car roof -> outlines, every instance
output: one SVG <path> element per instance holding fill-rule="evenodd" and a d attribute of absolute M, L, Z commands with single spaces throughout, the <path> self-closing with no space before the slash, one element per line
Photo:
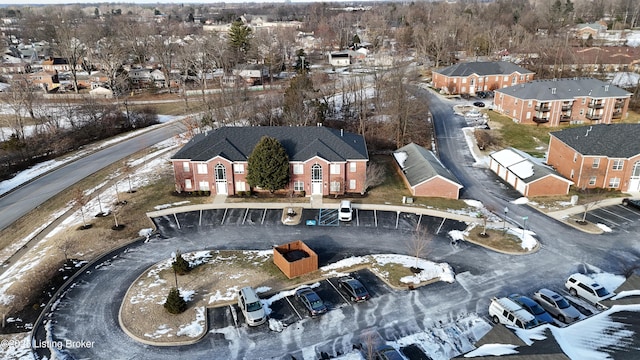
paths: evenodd
<path fill-rule="evenodd" d="M 533 306 L 537 304 L 534 300 L 526 296 L 518 294 L 514 294 L 509 296 L 511 298 L 515 300 L 513 301 L 516 301 L 528 306 Z"/>
<path fill-rule="evenodd" d="M 351 201 L 347 200 L 342 200 L 340 204 L 341 207 L 345 206 L 349 206 L 351 203 Z"/>
<path fill-rule="evenodd" d="M 551 290 L 546 288 L 543 288 L 539 290 L 539 294 L 540 293 L 552 298 L 557 299 L 561 298 L 561 296 L 557 293 Z"/>
<path fill-rule="evenodd" d="M 584 284 L 596 289 L 603 287 L 603 286 L 599 284 L 593 279 L 583 274 L 579 273 L 575 273 L 575 274 L 570 275 L 570 278 L 573 278 L 579 281 Z"/>

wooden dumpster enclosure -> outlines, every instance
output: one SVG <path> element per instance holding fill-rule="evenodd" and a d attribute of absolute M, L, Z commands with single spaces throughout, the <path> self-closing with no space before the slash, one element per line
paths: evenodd
<path fill-rule="evenodd" d="M 318 269 L 318 257 L 316 253 L 300 240 L 288 243 L 275 247 L 274 246 L 273 257 L 275 265 L 290 279 L 312 272 Z"/>

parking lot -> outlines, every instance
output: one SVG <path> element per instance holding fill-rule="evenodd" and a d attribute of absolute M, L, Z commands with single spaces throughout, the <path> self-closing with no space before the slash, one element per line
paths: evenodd
<path fill-rule="evenodd" d="M 637 225 L 640 221 L 640 210 L 620 204 L 594 209 L 587 212 L 586 220 L 592 223 L 605 225 L 613 231 L 630 232 L 629 228 Z"/>
<path fill-rule="evenodd" d="M 337 219 L 338 214 L 336 209 L 303 209 L 300 221 L 297 226 L 306 227 L 309 220 L 313 221 L 314 226 L 337 226 L 349 228 L 359 227 L 368 228 L 379 228 L 387 230 L 414 231 L 420 228 L 428 228 L 430 232 L 437 234 L 445 234 L 452 230 L 462 230 L 466 228 L 466 224 L 460 221 L 407 212 L 386 211 L 359 209 L 354 209 L 352 222 L 341 222 Z M 283 209 L 231 208 L 221 208 L 177 213 L 156 217 L 152 219 L 160 233 L 168 237 L 185 232 L 205 230 L 219 226 L 291 226 L 281 223 Z"/>

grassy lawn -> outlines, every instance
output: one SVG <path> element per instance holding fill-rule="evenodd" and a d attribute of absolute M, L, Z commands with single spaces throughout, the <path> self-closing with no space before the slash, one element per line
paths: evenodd
<path fill-rule="evenodd" d="M 500 139 L 499 143 L 501 147 L 513 147 L 528 153 L 536 157 L 543 157 L 549 144 L 550 132 L 559 130 L 560 129 L 542 126 L 528 125 L 524 125 L 516 123 L 508 117 L 493 111 L 489 111 L 490 123 L 491 128 L 495 130 L 494 135 Z"/>
<path fill-rule="evenodd" d="M 511 253 L 527 253 L 528 251 L 522 248 L 520 239 L 513 235 L 512 234 L 504 233 L 500 230 L 492 229 L 487 229 L 485 233 L 489 236 L 482 236 L 483 228 L 482 226 L 476 226 L 471 230 L 467 236 L 468 239 L 476 243 L 480 244 L 503 251 Z"/>

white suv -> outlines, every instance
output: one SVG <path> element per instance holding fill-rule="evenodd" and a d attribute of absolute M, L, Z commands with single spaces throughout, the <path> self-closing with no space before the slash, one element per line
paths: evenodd
<path fill-rule="evenodd" d="M 581 297 L 595 305 L 602 301 L 612 297 L 616 294 L 610 292 L 591 278 L 585 275 L 578 273 L 569 276 L 565 284 L 565 286 L 572 295 Z"/>
<path fill-rule="evenodd" d="M 507 325 L 524 329 L 528 329 L 540 325 L 534 316 L 525 310 L 519 305 L 507 298 L 494 298 L 491 299 L 491 303 L 489 307 L 489 313 L 493 322 L 497 324 L 500 323 Z"/>
<path fill-rule="evenodd" d="M 238 305 L 242 312 L 248 325 L 251 326 L 257 326 L 266 322 L 267 316 L 261 302 L 253 288 L 249 287 L 243 287 L 238 293 Z"/>
<path fill-rule="evenodd" d="M 347 222 L 352 220 L 352 214 L 353 212 L 351 202 L 347 200 L 344 200 L 340 203 L 338 216 L 340 221 L 347 221 Z"/>

